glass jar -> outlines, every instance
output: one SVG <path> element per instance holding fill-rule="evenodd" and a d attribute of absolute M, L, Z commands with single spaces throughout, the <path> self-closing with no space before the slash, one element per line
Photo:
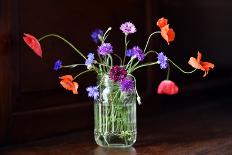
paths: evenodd
<path fill-rule="evenodd" d="M 104 75 L 98 78 L 99 90 L 99 99 L 95 101 L 94 107 L 95 127 L 94 132 L 95 136 L 95 140 L 98 145 L 105 147 L 130 147 L 135 143 L 137 135 L 136 116 L 136 95 L 135 91 L 128 93 L 122 92 L 119 87 L 117 83 L 110 80 L 108 75 Z"/>

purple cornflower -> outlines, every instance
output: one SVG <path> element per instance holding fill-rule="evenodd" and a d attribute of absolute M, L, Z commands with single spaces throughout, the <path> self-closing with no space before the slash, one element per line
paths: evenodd
<path fill-rule="evenodd" d="M 145 57 L 144 52 L 141 50 L 143 49 L 141 49 L 137 46 L 135 46 L 131 49 L 127 50 L 126 55 L 126 56 L 130 57 L 134 57 L 138 58 L 139 61 L 143 61 Z"/>
<path fill-rule="evenodd" d="M 113 48 L 111 44 L 109 43 L 103 43 L 100 47 L 99 45 L 97 50 L 100 55 L 105 56 L 108 54 L 112 53 L 113 52 Z"/>
<path fill-rule="evenodd" d="M 134 81 L 128 78 L 124 78 L 120 83 L 120 90 L 126 92 L 126 93 L 130 93 L 133 92 L 134 88 Z"/>
<path fill-rule="evenodd" d="M 88 91 L 88 97 L 93 97 L 95 101 L 99 96 L 99 92 L 97 86 L 90 86 L 86 88 L 86 91 Z"/>
<path fill-rule="evenodd" d="M 62 66 L 62 61 L 61 60 L 57 60 L 54 65 L 54 68 L 53 68 L 55 71 L 59 70 Z"/>
<path fill-rule="evenodd" d="M 89 53 L 87 56 L 87 58 L 85 62 L 85 66 L 86 65 L 88 69 L 90 69 L 94 61 L 94 54 L 93 53 Z"/>
<path fill-rule="evenodd" d="M 136 28 L 133 23 L 129 22 L 127 22 L 123 23 L 120 27 L 120 30 L 126 35 L 131 34 L 136 32 Z"/>
<path fill-rule="evenodd" d="M 101 39 L 103 35 L 103 31 L 100 29 L 96 29 L 96 30 L 92 32 L 91 37 L 93 41 L 97 44 L 101 41 L 100 37 Z"/>
<path fill-rule="evenodd" d="M 162 53 L 164 52 L 160 52 L 159 54 L 158 52 L 158 57 L 157 55 L 158 61 L 157 61 L 159 65 L 160 63 L 160 68 L 162 69 L 166 69 L 168 66 L 168 58 Z"/>
<path fill-rule="evenodd" d="M 115 81 L 115 82 L 123 80 L 127 75 L 127 71 L 123 68 L 117 65 L 111 68 L 109 76 L 111 80 Z"/>

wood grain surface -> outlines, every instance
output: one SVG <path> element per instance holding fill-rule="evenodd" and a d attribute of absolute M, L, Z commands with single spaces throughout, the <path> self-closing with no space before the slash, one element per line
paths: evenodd
<path fill-rule="evenodd" d="M 5 146 L 1 148 L 0 153 L 2 155 L 145 155 L 189 155 L 232 155 L 232 110 L 231 99 L 221 99 L 212 101 L 190 108 L 175 109 L 171 111 L 169 110 L 163 112 L 162 114 L 154 116 L 141 120 L 138 124 L 138 138 L 136 143 L 133 147 L 125 149 L 109 149 L 98 147 L 95 143 L 93 137 L 93 130 L 79 131 L 64 136 L 60 136 L 42 140 L 26 144 L 22 144 L 11 146 Z"/>

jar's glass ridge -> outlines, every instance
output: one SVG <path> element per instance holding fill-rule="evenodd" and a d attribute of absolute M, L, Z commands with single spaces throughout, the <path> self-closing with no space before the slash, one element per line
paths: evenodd
<path fill-rule="evenodd" d="M 95 101 L 94 105 L 94 109 L 95 129 L 94 127 L 95 140 L 98 145 L 105 147 L 130 147 L 135 143 L 137 135 L 136 112 L 136 95 L 135 91 L 128 93 L 122 92 L 119 87 L 117 83 L 110 80 L 108 75 L 98 76 L 99 92 L 99 99 Z"/>

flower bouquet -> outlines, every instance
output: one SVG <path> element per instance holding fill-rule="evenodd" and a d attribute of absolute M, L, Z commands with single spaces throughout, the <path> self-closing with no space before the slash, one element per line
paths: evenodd
<path fill-rule="evenodd" d="M 209 70 L 215 68 L 213 63 L 201 61 L 202 55 L 199 51 L 197 57 L 198 58 L 191 57 L 188 62 L 194 69 L 191 71 L 185 71 L 176 64 L 162 52 L 157 52 L 154 50 L 148 50 L 148 45 L 152 37 L 156 34 L 160 34 L 166 41 L 168 45 L 175 39 L 175 33 L 173 29 L 169 27 L 168 20 L 164 18 L 160 18 L 156 24 L 159 28 L 159 30 L 151 33 L 147 40 L 145 47 L 143 49 L 136 45 L 131 47 L 129 44 L 128 37 L 137 31 L 136 27 L 130 22 L 126 22 L 121 25 L 120 29 L 124 35 L 124 44 L 125 42 L 124 56 L 122 57 L 115 53 L 111 43 L 107 42 L 107 38 L 113 28 L 109 27 L 104 33 L 102 30 L 98 29 L 91 34 L 92 39 L 97 45 L 96 52 L 87 54 L 87 56 L 78 50 L 74 45 L 64 38 L 56 34 L 49 34 L 37 39 L 33 36 L 25 33 L 23 38 L 25 42 L 34 52 L 36 54 L 42 58 L 42 50 L 39 42 L 50 37 L 55 37 L 62 40 L 74 50 L 77 54 L 83 58 L 83 63 L 72 64 L 68 65 L 63 65 L 61 60 L 57 60 L 54 65 L 54 70 L 59 70 L 65 68 L 75 68 L 83 65 L 88 68 L 84 71 L 73 76 L 71 75 L 64 75 L 59 77 L 61 86 L 70 91 L 74 94 L 78 94 L 78 83 L 74 81 L 80 76 L 88 72 L 95 72 L 97 75 L 97 84 L 87 87 L 88 96 L 93 98 L 95 103 L 94 108 L 95 127 L 94 131 L 96 143 L 101 146 L 108 147 L 128 147 L 134 144 L 136 140 L 137 131 L 136 124 L 136 102 L 141 105 L 141 99 L 136 87 L 136 79 L 133 73 L 137 70 L 147 66 L 158 65 L 162 69 L 167 69 L 167 78 L 160 83 L 157 89 L 157 93 L 170 95 L 177 94 L 179 89 L 177 85 L 169 79 L 170 64 L 186 74 L 194 73 L 198 69 L 204 71 L 204 77 L 208 74 Z M 157 55 L 157 59 L 151 62 L 142 63 L 149 54 L 153 54 Z M 118 59 L 119 64 L 115 64 L 115 59 Z"/>

